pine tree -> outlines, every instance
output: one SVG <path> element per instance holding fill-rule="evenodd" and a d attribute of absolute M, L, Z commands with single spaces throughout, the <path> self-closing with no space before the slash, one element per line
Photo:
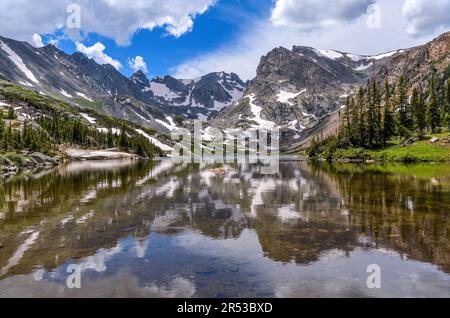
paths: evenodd
<path fill-rule="evenodd" d="M 8 109 L 7 119 L 12 120 L 16 119 L 17 118 L 13 106 L 10 106 Z"/>
<path fill-rule="evenodd" d="M 414 127 L 418 132 L 420 137 L 422 137 L 424 133 L 424 131 L 426 127 L 426 120 L 425 116 L 426 112 L 426 106 L 424 100 L 423 94 L 421 92 L 420 95 L 418 91 L 415 87 L 411 98 L 411 103 L 413 111 L 414 117 Z"/>
<path fill-rule="evenodd" d="M 357 103 L 358 111 L 359 116 L 357 126 L 357 136 L 359 140 L 359 145 L 362 147 L 366 146 L 365 145 L 365 133 L 366 135 L 365 126 L 365 91 L 363 87 L 362 86 L 359 90 Z"/>
<path fill-rule="evenodd" d="M 383 114 L 383 145 L 387 145 L 386 144 L 389 140 L 389 139 L 393 137 L 395 133 L 395 123 L 394 116 L 391 109 L 391 95 L 390 88 L 388 80 L 386 80 L 385 85 L 384 111 Z"/>
<path fill-rule="evenodd" d="M 429 100 L 427 112 L 427 120 L 428 126 L 431 132 L 438 132 L 439 129 L 441 124 L 441 116 L 439 111 L 438 100 L 438 95 L 436 87 L 436 81 L 434 77 L 431 80 L 429 87 Z"/>
<path fill-rule="evenodd" d="M 124 124 L 121 125 L 120 134 L 120 142 L 119 140 L 120 147 L 124 148 L 124 149 L 128 148 L 128 143 L 126 129 Z"/>
<path fill-rule="evenodd" d="M 375 119 L 375 115 L 374 94 L 373 90 L 374 91 L 373 87 L 375 83 L 373 82 L 368 85 L 366 98 L 367 102 L 367 110 L 366 114 L 367 120 L 367 125 L 366 129 L 367 133 L 368 145 L 370 147 L 372 147 L 374 143 L 375 133 L 375 127 L 374 123 Z"/>
<path fill-rule="evenodd" d="M 351 142 L 354 146 L 355 145 L 359 144 L 358 129 L 358 124 L 360 116 L 359 115 L 359 108 L 356 106 L 355 99 L 352 97 L 350 101 L 351 114 L 350 125 Z"/>
<path fill-rule="evenodd" d="M 449 131 L 450 129 L 450 79 L 446 81 L 445 86 L 445 96 L 444 115 L 444 121 L 448 128 Z"/>
<path fill-rule="evenodd" d="M 347 97 L 345 110 L 344 111 L 344 137 L 346 140 L 350 140 L 352 136 L 351 135 L 351 119 L 350 115 L 351 109 L 351 101 L 350 97 Z"/>
<path fill-rule="evenodd" d="M 398 113 L 398 122 L 400 126 L 400 130 L 409 129 L 411 128 L 410 114 L 408 110 L 408 102 L 406 94 L 406 80 L 405 76 L 401 76 L 398 83 L 397 88 L 397 101 Z"/>
<path fill-rule="evenodd" d="M 108 124 L 107 142 L 107 147 L 109 148 L 113 148 L 114 146 L 114 136 L 112 130 L 111 124 L 109 123 Z"/>
<path fill-rule="evenodd" d="M 11 123 L 10 123 L 7 128 L 5 134 L 4 132 L 3 141 L 3 148 L 5 152 L 10 152 L 12 149 L 12 127 Z"/>

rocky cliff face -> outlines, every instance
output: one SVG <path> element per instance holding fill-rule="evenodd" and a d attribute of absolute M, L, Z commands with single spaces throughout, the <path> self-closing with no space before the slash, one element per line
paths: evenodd
<path fill-rule="evenodd" d="M 385 53 L 373 56 L 364 56 L 330 50 L 318 50 L 308 47 L 295 46 L 292 50 L 277 48 L 263 56 L 257 70 L 257 76 L 250 83 L 241 100 L 223 111 L 212 121 L 211 125 L 226 129 L 240 127 L 268 128 L 279 127 L 282 132 L 281 144 L 285 151 L 301 146 L 315 134 L 322 132 L 328 135 L 336 133 L 339 121 L 338 116 L 339 110 L 344 106 L 347 97 L 356 93 L 357 89 L 371 78 L 382 84 L 387 77 L 391 83 L 395 83 L 401 75 L 407 75 L 409 88 L 419 85 L 426 85 L 433 71 L 442 72 L 450 65 L 450 33 L 446 33 L 433 41 L 422 46 Z"/>

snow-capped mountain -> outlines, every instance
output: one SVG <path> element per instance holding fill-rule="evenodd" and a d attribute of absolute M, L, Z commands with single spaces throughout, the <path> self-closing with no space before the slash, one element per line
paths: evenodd
<path fill-rule="evenodd" d="M 143 72 L 138 72 L 128 79 L 111 65 L 100 65 L 93 60 L 80 53 L 69 55 L 52 45 L 36 48 L 27 43 L 0 37 L 0 77 L 41 93 L 62 99 L 69 103 L 103 112 L 109 115 L 129 120 L 168 133 L 167 126 L 171 127 L 174 115 L 183 115 L 188 118 L 206 120 L 210 115 L 215 114 L 223 108 L 233 103 L 241 98 L 245 89 L 245 84 L 236 74 L 218 73 L 211 73 L 198 79 L 188 80 L 179 80 L 169 76 L 162 78 L 155 78 L 150 81 Z"/>
<path fill-rule="evenodd" d="M 339 110 L 344 107 L 347 97 L 354 94 L 360 86 L 366 84 L 369 79 L 373 79 L 381 86 L 387 78 L 391 84 L 396 83 L 402 74 L 408 78 L 408 90 L 417 85 L 425 85 L 434 72 L 445 73 L 450 63 L 450 33 L 446 33 L 431 42 L 424 45 L 408 49 L 403 49 L 372 56 L 365 56 L 331 50 L 319 50 L 309 47 L 296 46 L 291 50 L 282 47 L 274 49 L 262 58 L 257 70 L 257 75 L 249 84 L 242 99 L 230 107 L 222 111 L 216 118 L 211 121 L 211 125 L 227 130 L 238 127 L 245 128 L 268 128 L 277 127 L 281 129 L 282 135 L 281 143 L 285 150 L 301 147 L 317 133 L 326 135 L 335 134 L 339 126 Z"/>
<path fill-rule="evenodd" d="M 181 80 L 176 79 L 170 76 L 153 78 L 150 82 L 142 71 L 138 71 L 130 79 L 138 85 L 139 85 L 143 93 L 151 93 L 153 97 L 157 102 L 165 113 L 182 115 L 189 118 L 206 120 L 210 115 L 218 112 L 242 98 L 246 85 L 236 74 L 223 72 L 217 73 L 211 73 L 197 79 Z"/>

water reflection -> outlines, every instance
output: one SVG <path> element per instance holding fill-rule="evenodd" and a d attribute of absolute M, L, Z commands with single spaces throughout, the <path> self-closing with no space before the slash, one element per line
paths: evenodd
<path fill-rule="evenodd" d="M 62 167 L 50 172 L 19 177 L 0 186 L 0 296 L 135 297 L 307 297 L 426 296 L 450 297 L 450 245 L 449 241 L 450 177 L 447 165 L 430 165 L 408 166 L 399 165 L 371 166 L 294 163 L 282 163 L 278 176 L 261 175 L 257 166 L 220 166 L 176 164 L 167 160 L 158 162 L 138 161 L 83 162 Z M 368 264 L 379 264 L 383 270 L 383 287 L 379 290 L 369 290 L 366 285 Z M 66 288 L 67 268 L 71 264 L 78 264 L 82 270 L 83 288 L 74 291 Z"/>

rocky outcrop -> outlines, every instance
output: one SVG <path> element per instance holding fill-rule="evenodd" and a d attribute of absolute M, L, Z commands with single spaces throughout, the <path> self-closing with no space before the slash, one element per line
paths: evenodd
<path fill-rule="evenodd" d="M 282 47 L 274 49 L 262 58 L 257 70 L 257 75 L 249 84 L 242 99 L 222 112 L 211 122 L 212 126 L 224 129 L 270 126 L 280 128 L 282 150 L 289 151 L 303 147 L 317 134 L 327 135 L 335 134 L 339 126 L 339 111 L 345 104 L 347 97 L 354 94 L 360 86 L 366 84 L 368 80 L 373 79 L 381 85 L 387 78 L 392 85 L 404 74 L 408 79 L 407 88 L 411 91 L 413 87 L 425 88 L 433 73 L 440 74 L 449 74 L 450 56 L 450 31 L 422 46 L 394 51 L 372 56 L 364 56 L 331 50 L 319 50 L 309 47 L 296 46 L 291 50 Z"/>

